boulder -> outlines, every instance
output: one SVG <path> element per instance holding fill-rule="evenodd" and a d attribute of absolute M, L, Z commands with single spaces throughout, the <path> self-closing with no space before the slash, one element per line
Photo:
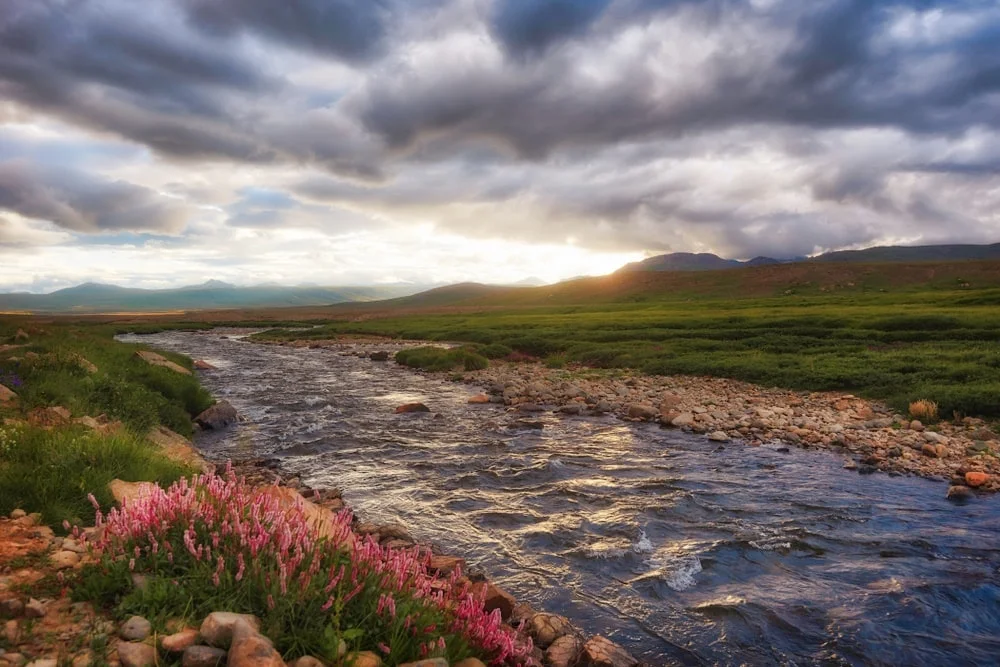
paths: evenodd
<path fill-rule="evenodd" d="M 195 417 L 194 421 L 204 429 L 215 430 L 220 430 L 236 422 L 238 418 L 237 410 L 227 401 L 223 400 L 213 405 Z"/>
<path fill-rule="evenodd" d="M 227 654 L 227 667 L 285 667 L 285 663 L 269 639 L 260 634 L 257 627 L 253 627 L 243 619 L 239 619 L 233 625 L 231 645 Z"/>
<path fill-rule="evenodd" d="M 23 602 L 16 598 L 11 598 L 13 599 L 0 600 L 0 614 L 9 618 L 14 618 L 19 616 L 25 611 L 25 606 Z"/>
<path fill-rule="evenodd" d="M 921 453 L 926 456 L 932 458 L 938 458 L 938 452 L 936 446 L 929 444 L 924 444 L 921 448 Z"/>
<path fill-rule="evenodd" d="M 577 664 L 577 661 L 583 648 L 583 640 L 574 635 L 564 635 L 553 642 L 544 653 L 546 664 L 552 667 L 571 667 Z"/>
<path fill-rule="evenodd" d="M 972 488 L 977 488 L 982 486 L 990 480 L 990 477 L 987 473 L 971 471 L 965 474 L 965 481 L 966 485 Z"/>
<path fill-rule="evenodd" d="M 255 632 L 259 631 L 260 621 L 252 615 L 229 612 L 212 612 L 204 620 L 200 628 L 200 634 L 203 640 L 212 647 L 226 648 L 231 645 L 235 629 L 239 625 L 245 625 Z"/>
<path fill-rule="evenodd" d="M 486 394 L 480 393 L 470 397 L 467 401 L 468 404 L 478 405 L 481 404 L 489 404 L 491 401 L 490 397 Z"/>
<path fill-rule="evenodd" d="M 601 636 L 595 636 L 588 640 L 583 647 L 579 664 L 583 667 L 632 667 L 640 663 L 622 647 Z"/>
<path fill-rule="evenodd" d="M 156 663 L 156 649 L 152 646 L 148 644 L 133 642 L 120 641 L 117 645 L 118 656 L 121 663 L 122 667 L 153 667 Z"/>
<path fill-rule="evenodd" d="M 67 425 L 72 421 L 71 413 L 65 407 L 57 406 L 51 407 L 41 407 L 32 409 L 27 416 L 28 422 L 33 426 L 44 428 L 49 428 Z"/>
<path fill-rule="evenodd" d="M 646 421 L 654 419 L 659 415 L 658 411 L 652 406 L 648 404 L 637 403 L 629 406 L 627 413 L 629 418 Z"/>
<path fill-rule="evenodd" d="M 24 607 L 24 615 L 28 618 L 42 618 L 47 614 L 46 605 L 42 602 L 34 598 L 30 598 L 28 602 Z"/>
<path fill-rule="evenodd" d="M 973 496 L 973 492 L 969 487 L 961 485 L 951 485 L 948 490 L 946 498 L 950 500 L 961 501 L 967 500 Z"/>
<path fill-rule="evenodd" d="M 430 561 L 428 568 L 431 572 L 435 572 L 442 575 L 448 575 L 455 570 L 459 568 L 465 571 L 465 563 L 464 559 L 458 557 L 443 555 L 432 555 Z"/>
<path fill-rule="evenodd" d="M 18 395 L 13 391 L 4 385 L 0 384 L 0 407 L 12 407 L 18 403 Z"/>
<path fill-rule="evenodd" d="M 193 645 L 184 650 L 182 658 L 182 667 L 219 667 L 225 664 L 227 655 L 226 651 L 222 649 L 207 646 Z"/>
<path fill-rule="evenodd" d="M 151 624 L 147 619 L 139 616 L 132 616 L 122 624 L 119 630 L 119 636 L 128 641 L 141 641 L 147 638 L 150 634 L 152 629 Z"/>
<path fill-rule="evenodd" d="M 207 371 L 212 370 L 217 370 L 217 367 L 204 360 L 195 360 L 193 363 L 193 367 L 197 370 Z"/>
<path fill-rule="evenodd" d="M 529 622 L 529 633 L 537 646 L 544 650 L 561 637 L 573 633 L 574 629 L 569 620 L 564 617 L 549 613 L 542 612 L 532 616 Z"/>
<path fill-rule="evenodd" d="M 150 365 L 163 367 L 183 375 L 192 375 L 191 371 L 176 363 L 167 359 L 161 355 L 151 351 L 142 350 L 135 352 L 135 356 L 144 361 Z"/>
<path fill-rule="evenodd" d="M 670 420 L 670 425 L 677 427 L 691 426 L 695 422 L 694 414 L 690 412 L 683 412 Z"/>
<path fill-rule="evenodd" d="M 711 433 L 707 436 L 710 441 L 721 442 L 728 442 L 730 439 L 728 435 L 723 431 L 716 431 Z"/>
<path fill-rule="evenodd" d="M 496 609 L 500 610 L 501 616 L 504 620 L 509 619 L 513 611 L 516 601 L 513 596 L 494 584 L 486 582 L 485 593 L 484 607 L 487 613 Z"/>
<path fill-rule="evenodd" d="M 397 414 L 414 413 L 427 413 L 431 410 L 425 405 L 422 403 L 416 402 L 414 403 L 408 403 L 396 407 L 394 412 Z"/>
<path fill-rule="evenodd" d="M 192 628 L 188 628 L 166 636 L 161 639 L 161 647 L 164 651 L 174 653 L 180 653 L 184 652 L 189 648 L 197 644 L 200 635 L 198 630 Z"/>
<path fill-rule="evenodd" d="M 368 358 L 373 361 L 382 362 L 388 361 L 390 356 L 389 352 L 385 351 L 377 351 L 369 354 Z"/>
<path fill-rule="evenodd" d="M 118 479 L 114 479 L 108 485 L 108 489 L 116 501 L 120 504 L 132 501 L 144 494 L 149 493 L 157 486 L 151 482 L 128 482 Z"/>
<path fill-rule="evenodd" d="M 208 465 L 198 451 L 188 439 L 164 426 L 160 425 L 153 428 L 147 433 L 147 439 L 156 445 L 167 458 L 177 462 L 204 470 Z"/>
<path fill-rule="evenodd" d="M 62 550 L 55 553 L 50 556 L 50 563 L 54 569 L 59 570 L 67 569 L 75 567 L 81 560 L 79 553 L 67 550 Z"/>

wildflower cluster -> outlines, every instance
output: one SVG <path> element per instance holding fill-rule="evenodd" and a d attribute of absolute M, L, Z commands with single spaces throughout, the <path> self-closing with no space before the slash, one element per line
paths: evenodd
<path fill-rule="evenodd" d="M 334 660 L 344 644 L 352 651 L 376 650 L 389 665 L 429 657 L 444 657 L 453 662 L 473 655 L 496 665 L 522 664 L 531 647 L 501 622 L 499 612 L 485 613 L 482 601 L 457 571 L 445 579 L 428 573 L 430 554 L 419 549 L 390 549 L 380 546 L 372 537 L 358 538 L 351 529 L 351 513 L 344 511 L 325 523 L 321 531 L 308 520 L 301 503 L 290 506 L 269 490 L 251 488 L 229 469 L 224 476 L 204 475 L 178 482 L 165 490 L 157 486 L 104 516 L 97 506 L 98 537 L 93 544 L 101 555 L 103 572 L 142 572 L 171 587 L 167 597 L 178 601 L 192 615 L 223 609 L 256 614 L 262 618 L 264 629 L 288 659 L 307 653 Z M 141 609 L 143 592 L 129 593 L 130 609 Z"/>
<path fill-rule="evenodd" d="M 17 373 L 11 372 L 0 373 L 0 384 L 1 384 L 11 389 L 15 389 L 21 387 L 24 383 L 22 378 Z"/>

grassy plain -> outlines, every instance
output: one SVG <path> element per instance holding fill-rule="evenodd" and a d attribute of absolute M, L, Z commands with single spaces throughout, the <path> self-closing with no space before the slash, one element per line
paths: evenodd
<path fill-rule="evenodd" d="M 811 290 L 805 295 L 782 291 L 780 295 L 726 298 L 659 292 L 594 303 L 581 296 L 579 302 L 554 306 L 528 305 L 511 307 L 483 301 L 480 311 L 394 314 L 389 309 L 374 317 L 354 317 L 303 331 L 272 330 L 257 337 L 270 340 L 320 339 L 348 333 L 505 346 L 518 353 L 534 356 L 556 366 L 570 361 L 596 368 L 628 368 L 651 374 L 710 375 L 802 390 L 840 390 L 886 401 L 904 411 L 910 401 L 927 398 L 938 403 L 942 413 L 1000 417 L 1000 288 L 973 289 L 951 281 L 882 292 L 877 289 Z"/>

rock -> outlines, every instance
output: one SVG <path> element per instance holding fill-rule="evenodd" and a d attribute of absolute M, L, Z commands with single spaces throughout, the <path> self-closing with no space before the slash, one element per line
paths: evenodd
<path fill-rule="evenodd" d="M 19 519 L 28 515 L 23 509 L 14 509 L 10 514 L 10 519 Z"/>
<path fill-rule="evenodd" d="M 924 431 L 922 434 L 923 439 L 928 443 L 937 444 L 947 444 L 948 439 L 940 434 L 932 431 Z"/>
<path fill-rule="evenodd" d="M 198 370 L 208 371 L 209 370 L 217 370 L 217 367 L 203 360 L 195 360 L 193 363 L 193 367 Z"/>
<path fill-rule="evenodd" d="M 969 436 L 971 440 L 987 441 L 996 440 L 1000 437 L 989 428 L 981 427 L 972 432 Z"/>
<path fill-rule="evenodd" d="M 588 640 L 584 645 L 580 659 L 580 666 L 585 667 L 631 667 L 640 663 L 620 646 L 601 636 L 595 636 Z"/>
<path fill-rule="evenodd" d="M 580 403 L 570 403 L 559 407 L 558 411 L 563 414 L 574 415 L 578 415 L 583 412 L 584 406 Z"/>
<path fill-rule="evenodd" d="M 494 584 L 487 582 L 485 594 L 484 609 L 489 612 L 499 608 L 501 616 L 504 620 L 509 619 L 513 611 L 514 607 L 517 603 L 513 596 Z"/>
<path fill-rule="evenodd" d="M 20 616 L 24 612 L 25 606 L 23 602 L 16 598 L 0 601 L 0 614 L 11 618 Z"/>
<path fill-rule="evenodd" d="M 16 404 L 18 400 L 18 395 L 13 391 L 4 385 L 0 384 L 0 407 L 10 407 Z"/>
<path fill-rule="evenodd" d="M 200 628 L 200 634 L 203 640 L 211 646 L 223 648 L 229 647 L 232 641 L 235 626 L 241 621 L 246 623 L 255 631 L 259 631 L 260 622 L 255 616 L 230 612 L 212 612 L 204 620 Z"/>
<path fill-rule="evenodd" d="M 9 665 L 19 667 L 27 662 L 25 656 L 20 653 L 12 652 L 10 653 L 0 654 L 0 661 L 5 662 Z"/>
<path fill-rule="evenodd" d="M 659 415 L 658 411 L 652 406 L 648 404 L 633 404 L 629 406 L 627 413 L 629 418 L 646 421 L 654 419 Z"/>
<path fill-rule="evenodd" d="M 937 450 L 935 446 L 928 443 L 929 444 L 924 444 L 921 448 L 921 452 L 922 454 L 931 458 L 937 458 L 938 454 Z"/>
<path fill-rule="evenodd" d="M 442 555 L 432 555 L 429 564 L 429 570 L 443 575 L 448 575 L 456 569 L 460 568 L 464 571 L 466 565 L 464 559 L 457 557 Z"/>
<path fill-rule="evenodd" d="M 34 598 L 30 598 L 28 602 L 24 607 L 24 615 L 28 618 L 43 618 L 46 614 L 46 605 L 42 602 Z"/>
<path fill-rule="evenodd" d="M 302 656 L 290 663 L 289 667 L 325 667 L 323 662 L 316 658 L 315 657 L 306 655 L 307 656 Z"/>
<path fill-rule="evenodd" d="M 117 645 L 117 651 L 122 667 L 153 667 L 156 663 L 156 650 L 152 645 L 141 643 L 120 641 Z"/>
<path fill-rule="evenodd" d="M 427 406 L 422 403 L 417 402 L 415 403 L 408 403 L 396 407 L 394 412 L 397 414 L 416 413 L 427 413 L 431 411 Z"/>
<path fill-rule="evenodd" d="M 910 422 L 909 425 L 910 430 L 920 432 L 924 431 L 924 425 L 920 421 L 915 419 Z"/>
<path fill-rule="evenodd" d="M 150 634 L 152 629 L 149 621 L 143 617 L 137 616 L 132 616 L 122 624 L 119 630 L 119 636 L 128 641 L 141 641 L 147 638 Z"/>
<path fill-rule="evenodd" d="M 151 351 L 142 350 L 135 353 L 135 356 L 151 365 L 163 367 L 183 375 L 192 375 L 191 371 L 167 359 L 161 355 Z"/>
<path fill-rule="evenodd" d="M 535 403 L 524 403 L 518 406 L 518 411 L 526 413 L 535 413 L 542 412 L 545 410 L 542 406 Z"/>
<path fill-rule="evenodd" d="M 164 651 L 176 653 L 184 652 L 188 648 L 197 644 L 200 635 L 198 630 L 192 628 L 188 628 L 162 638 L 161 643 L 161 647 Z"/>
<path fill-rule="evenodd" d="M 987 473 L 970 471 L 965 474 L 965 481 L 966 485 L 972 488 L 977 488 L 982 486 L 988 482 L 990 477 Z"/>
<path fill-rule="evenodd" d="M 575 635 L 566 635 L 555 640 L 544 653 L 546 664 L 552 667 L 571 667 L 577 663 L 577 660 L 583 648 L 583 641 Z"/>
<path fill-rule="evenodd" d="M 488 404 L 491 400 L 487 394 L 481 393 L 471 396 L 467 401 L 467 403 L 476 405 L 481 404 Z"/>
<path fill-rule="evenodd" d="M 23 329 L 19 328 L 15 333 L 14 342 L 21 342 L 29 340 L 29 335 Z"/>
<path fill-rule="evenodd" d="M 722 442 L 728 442 L 730 439 L 728 435 L 723 431 L 716 431 L 709 434 L 707 438 L 711 441 Z"/>
<path fill-rule="evenodd" d="M 89 650 L 85 650 L 74 657 L 71 664 L 72 667 L 90 667 L 95 664 L 98 664 L 93 653 Z"/>
<path fill-rule="evenodd" d="M 961 501 L 969 499 L 973 496 L 973 492 L 969 487 L 961 485 L 951 485 L 948 490 L 946 497 L 950 500 Z"/>
<path fill-rule="evenodd" d="M 227 655 L 226 651 L 222 649 L 207 646 L 193 645 L 184 650 L 182 658 L 182 667 L 217 667 L 225 664 Z"/>
<path fill-rule="evenodd" d="M 128 482 L 118 479 L 114 479 L 108 485 L 108 489 L 116 501 L 120 504 L 133 501 L 143 495 L 149 493 L 157 486 L 151 482 Z"/>
<path fill-rule="evenodd" d="M 74 355 L 73 359 L 79 368 L 92 375 L 99 371 L 98 367 L 87 359 L 79 355 Z"/>
<path fill-rule="evenodd" d="M 377 533 L 380 542 L 390 540 L 399 540 L 411 543 L 412 545 L 415 541 L 407 530 L 405 526 L 395 523 L 378 526 Z"/>
<path fill-rule="evenodd" d="M 449 667 L 449 664 L 447 660 L 443 658 L 431 658 L 405 663 L 401 663 L 398 667 Z"/>
<path fill-rule="evenodd" d="M 59 663 L 57 659 L 53 658 L 40 658 L 32 661 L 28 663 L 26 667 L 58 667 Z"/>
<path fill-rule="evenodd" d="M 569 621 L 564 617 L 549 613 L 542 612 L 536 614 L 531 617 L 528 630 L 536 645 L 542 649 L 546 649 L 557 639 L 574 631 L 573 627 Z"/>
<path fill-rule="evenodd" d="M 71 413 L 65 407 L 59 406 L 52 406 L 54 407 L 35 408 L 28 412 L 27 419 L 30 425 L 43 428 L 50 428 L 60 426 L 65 426 L 71 422 Z"/>
<path fill-rule="evenodd" d="M 69 550 L 63 550 L 57 552 L 50 557 L 50 562 L 53 568 L 57 570 L 69 569 L 75 567 L 80 561 L 80 554 Z"/>
<path fill-rule="evenodd" d="M 270 640 L 259 634 L 258 629 L 243 620 L 238 620 L 233 624 L 232 641 L 227 656 L 227 667 L 286 667 L 284 662 Z"/>
<path fill-rule="evenodd" d="M 234 423 L 238 420 L 238 415 L 236 409 L 227 401 L 223 400 L 218 402 L 201 413 L 193 420 L 204 429 L 215 430 L 220 430 Z"/>
<path fill-rule="evenodd" d="M 680 427 L 689 426 L 693 424 L 695 420 L 693 413 L 688 412 L 684 412 L 673 418 L 670 422 L 671 426 Z"/>
<path fill-rule="evenodd" d="M 17 644 L 20 637 L 20 626 L 17 620 L 8 620 L 4 625 L 4 637 L 11 646 Z"/>
<path fill-rule="evenodd" d="M 389 357 L 389 352 L 385 351 L 377 351 L 369 354 L 368 358 L 373 361 L 382 362 L 388 361 Z"/>
<path fill-rule="evenodd" d="M 376 654 L 370 651 L 362 651 L 357 654 L 350 663 L 350 667 L 380 667 L 382 663 L 381 658 Z"/>
<path fill-rule="evenodd" d="M 456 663 L 453 667 L 486 667 L 485 663 L 474 657 L 470 657 L 460 661 Z"/>

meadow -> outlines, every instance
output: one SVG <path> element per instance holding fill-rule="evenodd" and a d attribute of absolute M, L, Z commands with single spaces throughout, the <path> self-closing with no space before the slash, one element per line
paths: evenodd
<path fill-rule="evenodd" d="M 342 334 L 376 334 L 400 338 L 470 343 L 470 350 L 495 358 L 497 350 L 510 349 L 518 358 L 527 355 L 553 366 L 573 364 L 596 368 L 626 368 L 654 375 L 686 374 L 724 377 L 797 390 L 838 390 L 885 401 L 903 411 L 912 400 L 927 399 L 937 402 L 943 415 L 1000 416 L 1000 289 L 969 290 L 937 288 L 891 293 L 878 291 L 738 298 L 694 298 L 669 294 L 644 295 L 642 299 L 555 306 L 484 307 L 475 312 L 394 315 L 391 311 L 370 318 L 339 321 L 305 331 L 273 330 L 257 335 L 266 340 L 323 339 Z"/>

